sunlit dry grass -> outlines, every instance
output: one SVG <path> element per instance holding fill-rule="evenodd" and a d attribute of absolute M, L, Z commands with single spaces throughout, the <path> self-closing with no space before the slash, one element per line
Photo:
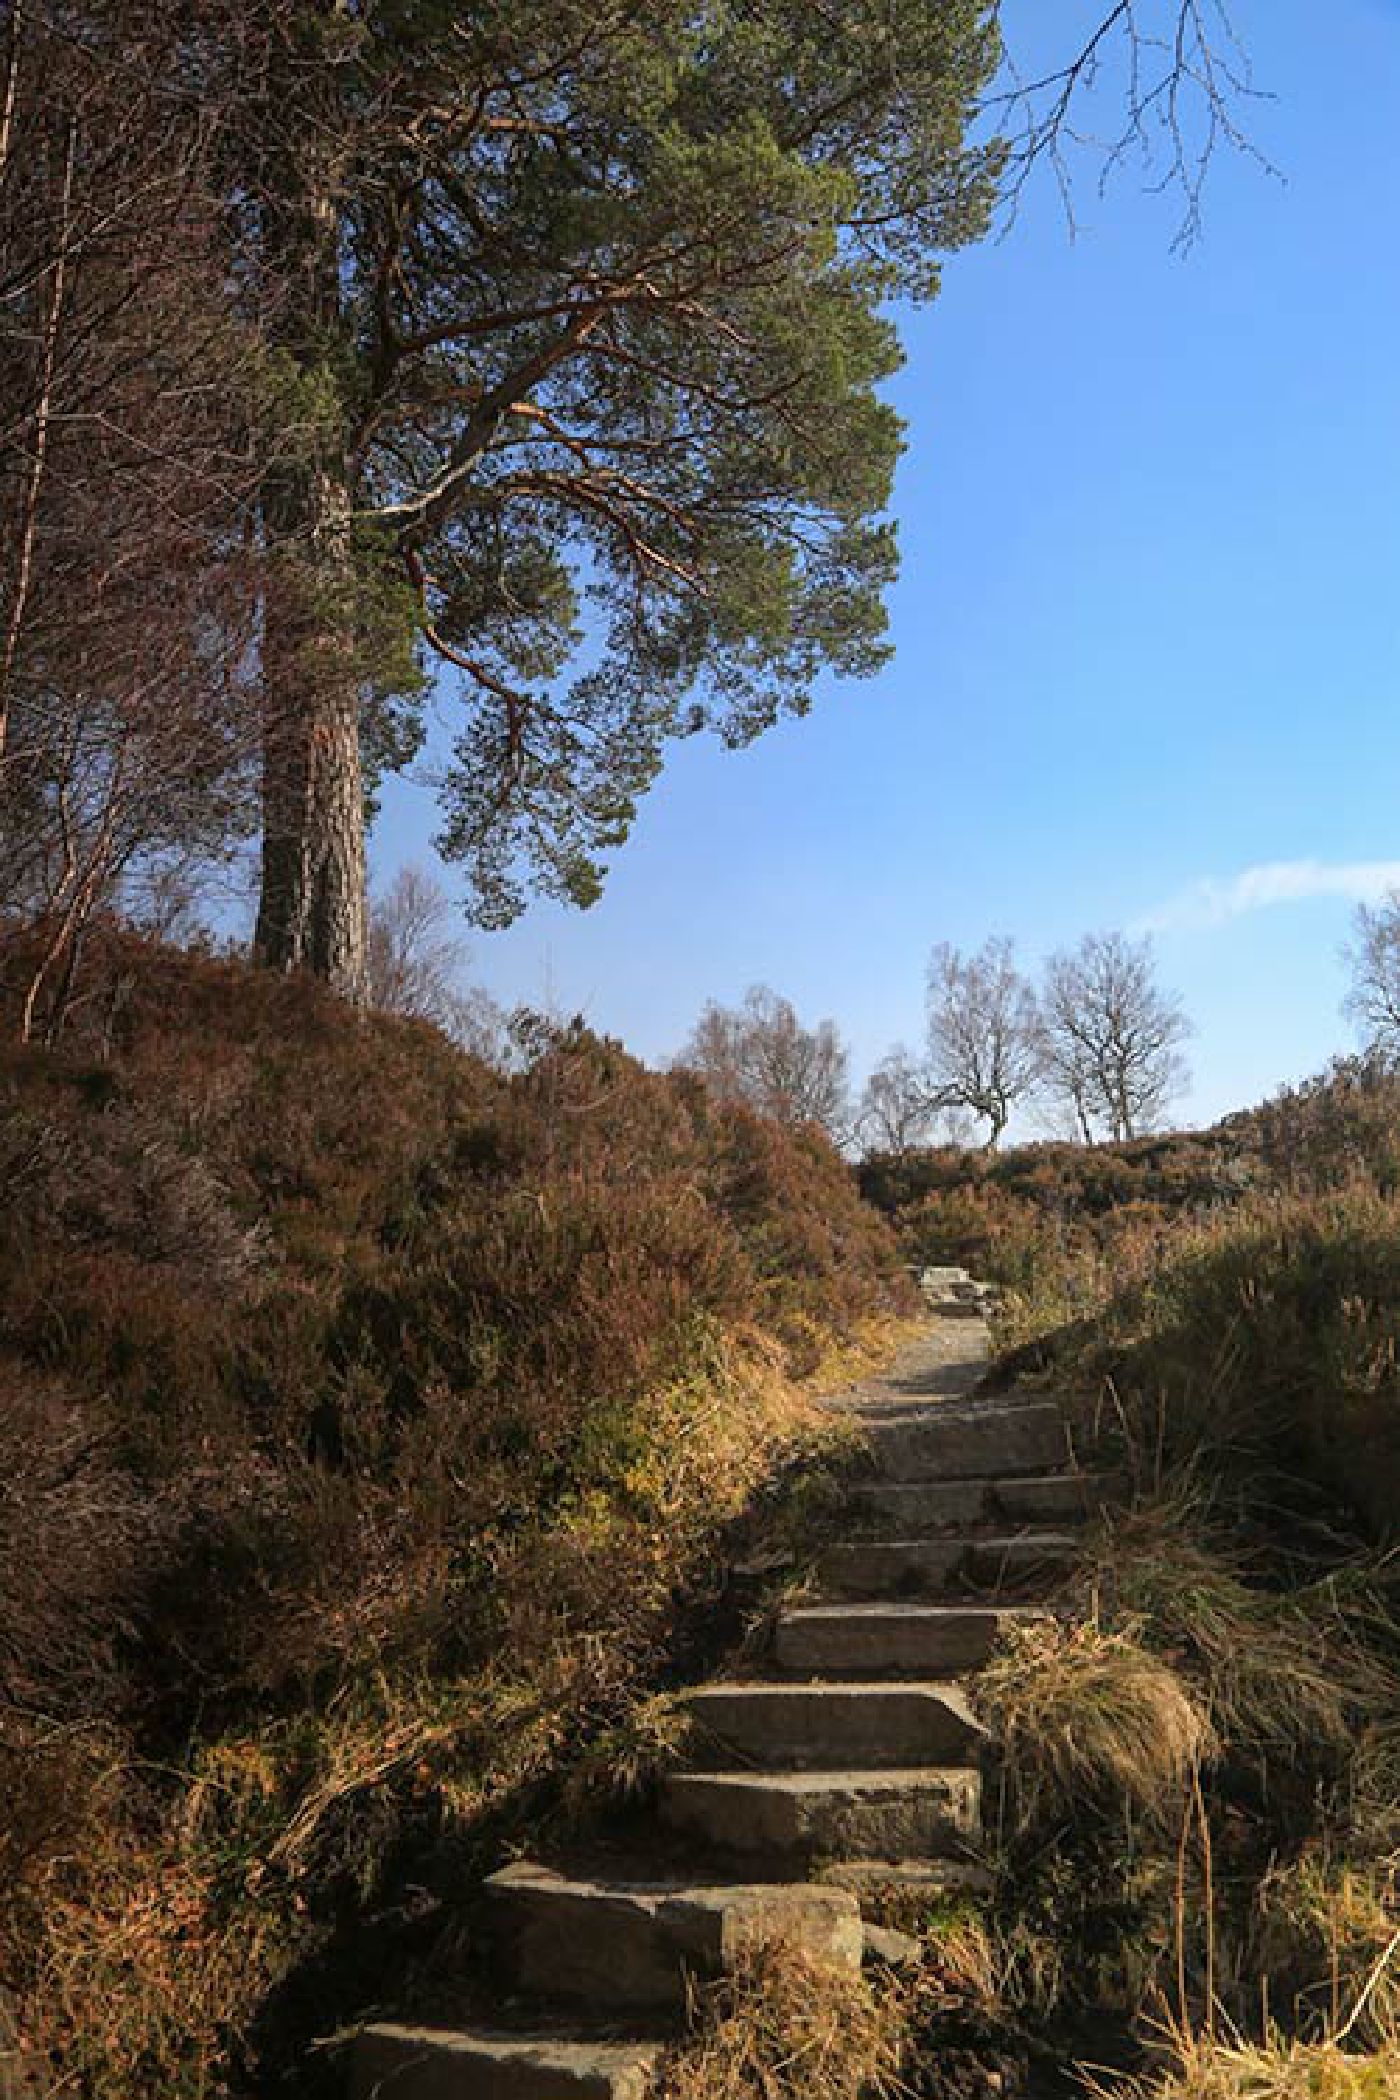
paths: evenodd
<path fill-rule="evenodd" d="M 1110 1802 L 1155 1822 L 1178 1815 L 1189 1781 L 1217 1747 L 1210 1721 L 1186 1680 L 1127 1632 L 1107 1632 L 1090 1620 L 1069 1624 L 1048 1620 L 1016 1629 L 975 1682 L 974 1700 L 997 1745 L 1009 1815 L 1024 1828 L 1045 1816 Z"/>
<path fill-rule="evenodd" d="M 1091 2082 L 1089 2090 L 1100 2100 L 1132 2094 L 1135 2100 L 1396 2100 L 1400 2093 L 1400 2044 L 1394 2042 L 1370 2052 L 1349 2050 L 1336 2042 L 1302 2043 L 1276 2035 L 1265 2043 L 1224 2042 L 1204 2037 L 1178 2042 L 1173 2067 L 1159 2080 L 1109 2087 Z"/>

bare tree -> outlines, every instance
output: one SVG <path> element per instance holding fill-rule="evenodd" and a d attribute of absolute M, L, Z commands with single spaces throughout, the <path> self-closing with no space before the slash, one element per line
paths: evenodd
<path fill-rule="evenodd" d="M 927 1068 L 905 1045 L 898 1045 L 881 1060 L 870 1076 L 863 1091 L 855 1123 L 855 1133 L 865 1153 L 899 1157 L 932 1140 L 945 1107 Z"/>
<path fill-rule="evenodd" d="M 1040 1064 L 1044 1092 L 1070 1108 L 1085 1143 L 1101 1134 L 1123 1142 L 1155 1126 L 1190 1077 L 1179 1047 L 1193 1031 L 1177 997 L 1158 985 L 1152 943 L 1112 932 L 1086 936 L 1074 950 L 1057 953 L 1048 963 L 1039 1002 Z"/>
<path fill-rule="evenodd" d="M 791 1003 L 767 986 L 752 986 L 737 1010 L 709 1002 L 676 1061 L 679 1066 L 696 1071 L 723 1100 L 739 1101 L 787 1125 L 817 1123 L 838 1143 L 844 1142 L 849 1130 L 849 1064 L 847 1051 L 833 1020 L 822 1020 L 810 1029 L 801 1023 Z"/>
<path fill-rule="evenodd" d="M 495 1065 L 502 1061 L 507 1019 L 484 992 L 466 982 L 469 947 L 456 930 L 460 922 L 446 889 L 429 871 L 412 864 L 402 867 L 387 890 L 372 900 L 368 922 L 367 963 L 369 1002 L 374 1008 L 432 1022 L 465 1048 Z"/>
<path fill-rule="evenodd" d="M 388 888 L 374 900 L 371 911 L 368 950 L 370 1004 L 381 1010 L 426 1019 L 441 1025 L 460 989 L 468 952 L 466 942 L 453 930 L 454 916 L 451 901 L 441 884 L 424 868 L 409 864 L 401 868 Z"/>
<path fill-rule="evenodd" d="M 152 49 L 166 32 L 154 14 L 131 3 L 115 5 L 89 39 L 45 7 L 12 8 L 0 68 L 0 915 L 22 935 L 20 974 L 8 985 L 23 1034 L 58 1032 L 84 931 L 94 912 L 154 879 L 159 868 L 224 859 L 253 825 L 259 721 L 249 672 L 256 624 L 255 554 L 242 530 L 259 477 L 251 438 L 261 356 L 228 318 L 223 236 L 206 185 L 217 119 L 157 93 Z"/>
<path fill-rule="evenodd" d="M 936 1107 L 966 1110 L 987 1125 L 986 1146 L 995 1148 L 1016 1105 L 1030 1093 L 1040 1072 L 1039 1037 L 1033 992 L 1015 967 L 1013 942 L 994 937 L 969 956 L 946 944 L 936 947 L 930 961 L 928 979 L 928 1066 Z"/>
<path fill-rule="evenodd" d="M 1369 1053 L 1389 1060 L 1400 1054 L 1400 889 L 1392 889 L 1375 905 L 1359 904 L 1353 919 L 1353 939 L 1342 952 L 1350 971 L 1350 984 L 1343 1006 L 1344 1013 L 1357 1026 Z"/>

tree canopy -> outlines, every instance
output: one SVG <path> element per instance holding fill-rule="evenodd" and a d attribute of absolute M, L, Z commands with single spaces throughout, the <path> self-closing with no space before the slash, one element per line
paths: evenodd
<path fill-rule="evenodd" d="M 466 865 L 479 918 L 498 924 L 519 910 L 529 883 L 586 903 L 671 738 L 709 726 L 736 743 L 808 702 L 819 669 L 866 674 L 885 659 L 883 595 L 896 559 L 886 508 L 900 443 L 898 418 L 876 391 L 900 361 L 888 301 L 931 296 L 941 254 L 982 234 L 994 201 L 1000 149 L 966 145 L 966 126 L 999 53 L 992 8 L 972 0 L 860 0 L 840 8 L 799 1 L 515 0 L 458 11 L 433 0 L 386 0 L 358 11 L 264 7 L 265 93 L 250 115 L 267 206 L 249 221 L 262 281 L 313 410 L 310 442 L 347 480 L 363 589 L 398 562 L 427 648 L 463 674 L 453 757 L 443 780 L 443 851 Z M 317 209 L 333 222 L 334 271 L 299 265 Z M 414 734 L 400 711 L 393 749 Z"/>

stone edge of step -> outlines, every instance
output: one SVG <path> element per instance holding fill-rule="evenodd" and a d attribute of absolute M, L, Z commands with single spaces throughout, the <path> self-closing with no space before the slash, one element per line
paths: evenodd
<path fill-rule="evenodd" d="M 975 1765 L 929 1765 L 907 1767 L 764 1771 L 674 1772 L 667 1775 L 663 1786 L 668 1793 L 708 1790 L 758 1794 L 769 1793 L 805 1800 L 828 1794 L 837 1796 L 891 1795 L 939 1791 L 966 1792 L 980 1785 L 980 1773 Z"/>
<path fill-rule="evenodd" d="M 395 2100 L 396 2094 L 413 2095 L 420 2074 L 443 2070 L 468 2076 L 473 2066 L 495 2069 L 502 2087 L 510 2087 L 526 2100 L 534 2087 L 544 2100 L 555 2100 L 567 2093 L 581 2100 L 639 2100 L 666 2045 L 662 2039 L 594 2039 L 546 2031 L 510 2033 L 488 2028 L 440 2028 L 389 2022 L 369 2023 L 349 2037 L 350 2100 Z M 447 2089 L 435 2079 L 431 2090 L 439 2095 Z"/>
<path fill-rule="evenodd" d="M 658 1917 L 672 1904 L 721 1912 L 729 1906 L 740 1910 L 759 1898 L 796 1906 L 811 1899 L 820 1907 L 848 1915 L 859 1915 L 858 1899 L 838 1886 L 815 1881 L 701 1880 L 681 1872 L 663 1877 L 613 1868 L 592 1876 L 573 1875 L 534 1860 L 516 1860 L 487 1877 L 483 1885 L 494 1896 L 509 1899 L 614 1904 L 632 1909 L 637 1915 Z"/>

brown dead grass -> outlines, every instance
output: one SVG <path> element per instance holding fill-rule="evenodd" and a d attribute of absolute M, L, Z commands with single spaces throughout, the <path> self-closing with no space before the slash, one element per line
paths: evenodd
<path fill-rule="evenodd" d="M 1048 1620 L 1016 1629 L 975 1682 L 974 1699 L 998 1746 L 1006 1814 L 1022 1829 L 1046 1818 L 1110 1802 L 1152 1822 L 1177 1821 L 1191 1779 L 1215 1752 L 1216 1739 L 1207 1715 L 1179 1674 L 1127 1632 L 1109 1632 L 1090 1621 L 1071 1624 Z"/>

